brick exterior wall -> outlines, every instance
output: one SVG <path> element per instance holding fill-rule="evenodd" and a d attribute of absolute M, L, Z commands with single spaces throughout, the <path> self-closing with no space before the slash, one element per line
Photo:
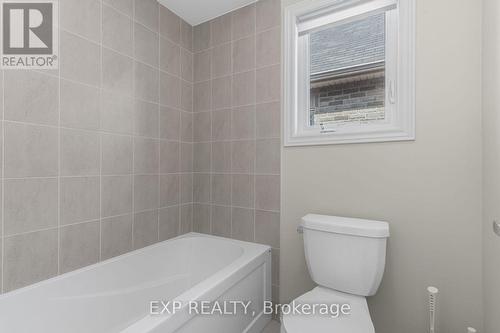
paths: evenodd
<path fill-rule="evenodd" d="M 311 89 L 311 111 L 310 115 L 311 121 L 311 125 L 315 124 L 319 121 L 326 122 L 336 121 L 344 122 L 368 120 L 380 119 L 384 119 L 385 115 L 384 111 L 385 97 L 385 78 L 381 77 L 334 84 L 330 85 Z"/>

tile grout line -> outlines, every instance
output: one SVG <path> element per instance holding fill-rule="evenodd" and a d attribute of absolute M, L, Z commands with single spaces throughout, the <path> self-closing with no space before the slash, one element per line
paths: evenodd
<path fill-rule="evenodd" d="M 58 88 L 58 122 L 57 127 L 58 135 L 57 139 L 58 145 L 58 161 L 57 184 L 57 246 L 57 275 L 59 275 L 61 271 L 60 263 L 61 259 L 61 232 L 60 230 L 61 222 L 61 160 L 62 151 L 61 136 L 62 131 L 61 128 L 61 71 L 60 67 L 61 64 L 59 60 L 59 64 L 57 72 Z M 59 56 L 61 56 L 60 49 L 61 40 L 60 35 L 61 27 L 59 26 L 58 29 L 58 33 L 59 41 L 58 45 L 59 49 Z M 59 25 L 60 25 L 61 17 L 61 11 L 58 7 L 58 15 Z"/>
<path fill-rule="evenodd" d="M 257 193 L 256 189 L 257 169 L 257 125 L 256 112 L 257 114 L 256 105 L 253 109 L 254 131 L 254 140 L 253 138 L 254 146 L 254 159 L 253 182 L 253 241 L 256 241 L 256 212 L 257 214 L 256 205 L 256 199 Z M 257 4 L 255 4 L 255 10 L 254 23 L 255 29 L 253 37 L 254 37 L 254 76 L 255 80 L 254 84 L 255 94 L 255 106 L 257 102 L 257 35 Z"/>
<path fill-rule="evenodd" d="M 1 216 L 1 241 L 2 239 L 1 248 L 1 257 L 0 288 L 0 294 L 4 292 L 4 288 L 5 266 L 4 261 L 5 263 L 5 242 L 4 231 L 5 227 L 4 216 L 4 201 L 5 195 L 4 191 L 5 183 L 4 185 L 5 155 L 5 125 L 4 121 L 5 115 L 5 72 L 6 71 L 2 70 L 2 92 L 1 90 L 2 98 L 2 169 L 1 174 L 2 178 L 1 183 L 2 183 L 1 196 L 1 205 L 2 209 Z"/>
<path fill-rule="evenodd" d="M 135 245 L 134 242 L 135 215 L 135 184 L 136 180 L 135 171 L 135 150 L 136 144 L 135 140 L 136 128 L 135 114 L 136 110 L 135 108 L 136 88 L 136 59 L 135 35 L 136 3 L 137 0 L 133 0 L 132 17 L 132 54 L 133 62 L 132 69 L 133 67 L 132 84 L 132 207 L 131 211 L 132 217 L 131 246 L 131 250 L 133 250 Z"/>
<path fill-rule="evenodd" d="M 100 74 L 100 79 L 99 102 L 99 128 L 100 132 L 99 135 L 100 155 L 99 172 L 99 251 L 98 258 L 99 262 L 102 261 L 102 243 L 103 239 L 102 234 L 103 227 L 102 206 L 102 175 L 103 153 L 102 145 L 103 137 L 103 133 L 101 130 L 102 127 L 101 122 L 101 116 L 103 112 L 102 98 L 103 92 L 103 74 L 104 70 L 103 65 L 103 28 L 102 30 L 103 22 L 103 8 L 104 4 L 101 0 L 100 15 L 100 37 L 101 41 L 100 50 L 100 65 L 101 69 Z"/>

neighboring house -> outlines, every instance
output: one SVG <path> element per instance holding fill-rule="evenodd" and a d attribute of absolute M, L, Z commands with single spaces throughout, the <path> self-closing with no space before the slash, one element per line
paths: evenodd
<path fill-rule="evenodd" d="M 310 66 L 311 82 L 311 125 L 332 122 L 357 122 L 375 119 L 384 119 L 385 85 L 385 16 L 381 14 L 353 22 L 340 25 L 310 34 L 310 41 L 311 62 Z"/>

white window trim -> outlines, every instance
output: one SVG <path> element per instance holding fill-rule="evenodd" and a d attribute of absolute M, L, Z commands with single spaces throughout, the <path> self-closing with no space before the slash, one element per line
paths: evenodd
<path fill-rule="evenodd" d="M 284 49 L 283 53 L 284 59 L 283 81 L 284 85 L 284 146 L 296 146 L 376 142 L 415 140 L 415 0 L 352 0 L 355 6 L 333 12 L 332 8 L 339 0 L 318 0 L 316 1 L 305 1 L 286 7 L 284 13 Z M 316 28 L 332 20 L 332 15 L 341 20 L 358 14 L 373 13 L 397 4 L 397 39 L 398 46 L 393 56 L 397 64 L 395 68 L 397 73 L 389 73 L 385 76 L 395 78 L 387 81 L 386 89 L 388 94 L 396 95 L 393 107 L 386 105 L 386 111 L 390 122 L 383 124 L 376 124 L 361 127 L 353 125 L 347 126 L 342 130 L 309 131 L 305 129 L 305 118 L 309 113 L 309 80 L 304 80 L 308 75 L 308 66 L 299 66 L 298 57 L 298 51 L 307 52 L 307 47 L 299 47 L 299 43 L 304 42 L 304 38 L 299 37 L 300 32 Z M 307 22 L 300 19 L 307 16 Z M 303 105 L 307 106 L 307 110 L 303 110 Z"/>

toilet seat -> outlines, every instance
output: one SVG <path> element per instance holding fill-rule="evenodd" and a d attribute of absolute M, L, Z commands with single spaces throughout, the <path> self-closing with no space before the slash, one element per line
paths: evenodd
<path fill-rule="evenodd" d="M 284 333 L 303 333 L 307 332 L 316 333 L 375 333 L 375 332 L 365 297 L 348 294 L 321 287 L 317 287 L 312 290 L 295 299 L 295 303 L 304 304 L 349 304 L 351 308 L 349 316 L 342 315 L 337 318 L 332 318 L 331 316 L 318 314 L 314 315 L 283 314 L 281 332 Z"/>

